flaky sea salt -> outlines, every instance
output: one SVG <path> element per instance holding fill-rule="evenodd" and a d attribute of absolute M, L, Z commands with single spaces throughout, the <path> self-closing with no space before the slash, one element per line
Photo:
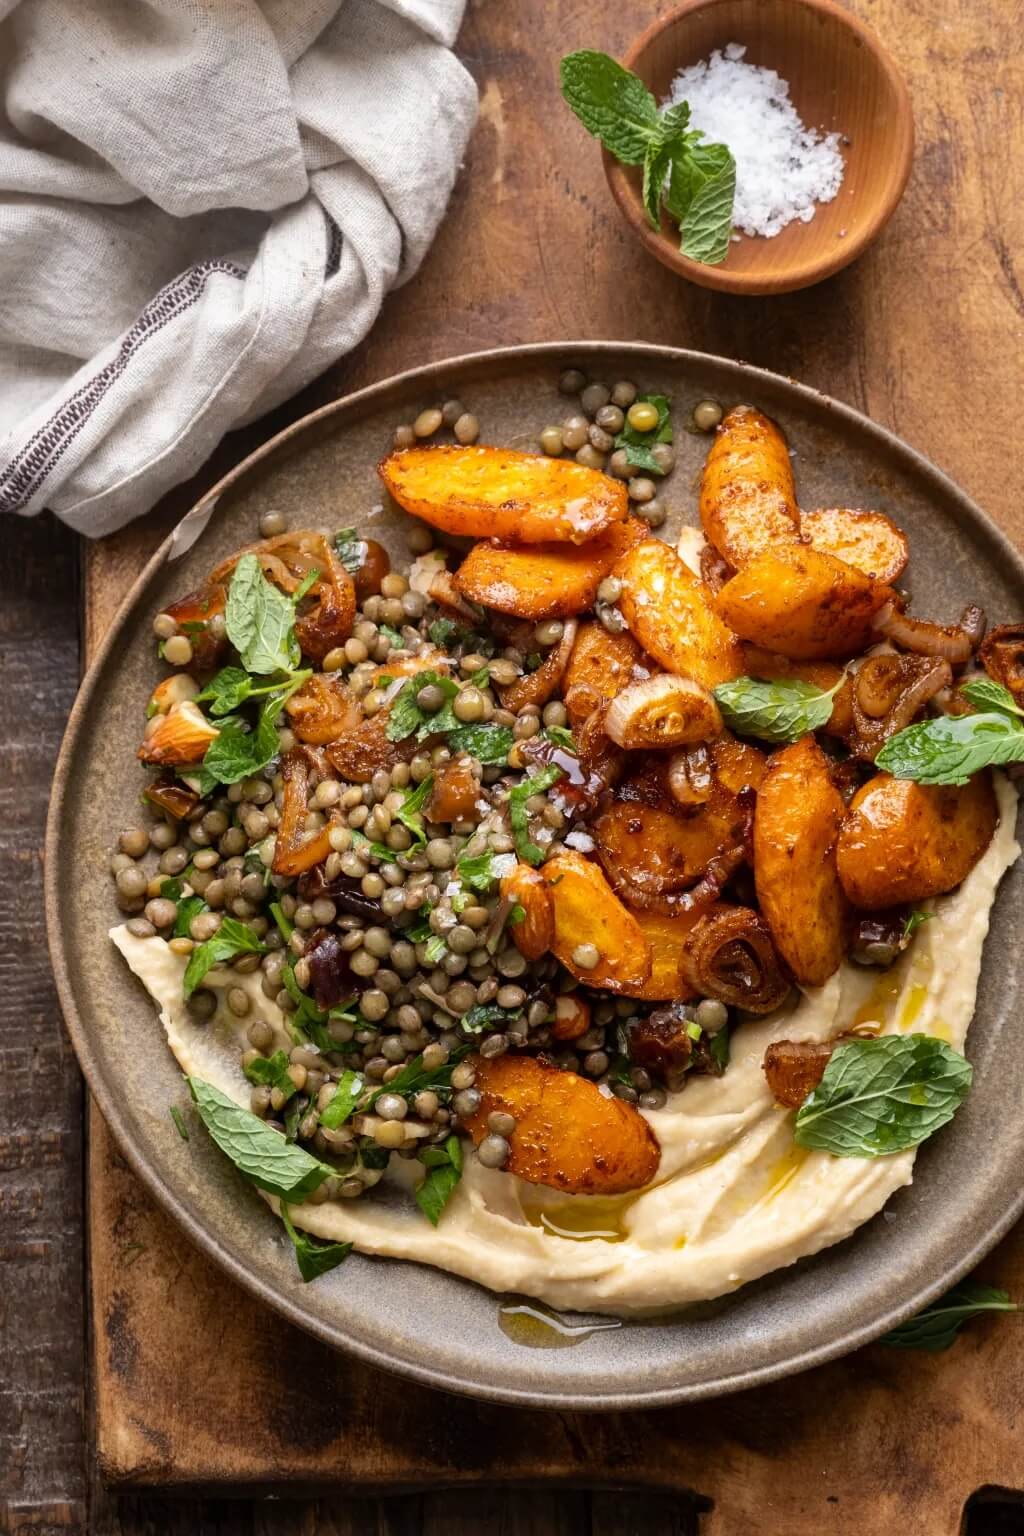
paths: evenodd
<path fill-rule="evenodd" d="M 772 238 L 793 220 L 811 221 L 817 204 L 832 201 L 840 189 L 844 170 L 839 133 L 822 134 L 804 126 L 789 98 L 789 85 L 775 71 L 743 63 L 746 47 L 733 43 L 704 61 L 680 72 L 674 80 L 665 105 L 688 101 L 691 111 L 690 127 L 703 131 L 707 141 L 727 144 L 736 161 L 736 187 L 733 221 L 745 234 Z"/>

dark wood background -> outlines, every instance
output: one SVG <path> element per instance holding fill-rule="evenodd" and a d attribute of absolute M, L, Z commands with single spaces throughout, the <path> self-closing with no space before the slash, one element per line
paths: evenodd
<path fill-rule="evenodd" d="M 606 192 L 595 147 L 568 120 L 557 99 L 556 58 L 580 45 L 616 51 L 653 15 L 648 0 L 472 1 L 459 48 L 481 86 L 481 118 L 448 219 L 420 275 L 390 300 L 369 341 L 269 424 L 277 427 L 317 403 L 407 365 L 494 344 L 564 337 L 644 338 L 743 357 L 826 389 L 901 433 L 961 481 L 1020 543 L 1024 518 L 1013 468 L 1024 366 L 1024 275 L 1018 271 L 1024 228 L 1022 0 L 858 0 L 853 8 L 878 30 L 908 74 L 919 132 L 915 168 L 905 200 L 881 242 L 854 267 L 816 290 L 765 301 L 731 299 L 689 287 L 663 271 L 625 235 Z M 332 1497 L 284 1502 L 106 1493 L 96 1475 L 87 1366 L 83 1090 L 52 993 L 42 920 L 41 847 L 49 777 L 84 652 L 109 617 L 111 599 L 175 515 L 268 428 L 229 438 L 204 472 L 142 524 L 85 551 L 51 519 L 6 522 L 0 542 L 0 1214 L 0 1533 L 94 1530 L 100 1536 L 201 1533 L 319 1536 L 464 1536 L 483 1531 L 510 1536 L 659 1536 L 698 1530 L 700 1500 L 596 1491 L 441 1491 L 394 1499 Z M 984 1409 L 1004 1436 L 1000 1480 L 1024 1485 L 1024 1453 L 1015 1464 L 1012 1431 L 1022 1410 L 1019 1366 L 999 1376 L 999 1348 L 993 1345 Z M 903 1440 L 888 1441 L 878 1480 L 912 1480 L 937 1459 L 908 1416 Z M 968 1518 L 971 1536 L 1024 1530 L 1019 1501 L 990 1490 Z M 784 1435 L 768 1439 L 768 1473 L 782 1485 L 815 1478 L 816 1467 L 792 1459 Z M 949 1416 L 928 1421 L 930 1436 L 945 1421 L 949 1461 L 975 1466 L 964 1440 L 972 1433 L 951 1400 Z M 258 1381 L 234 1384 L 237 1415 L 258 1419 Z M 884 1392 L 899 1422 L 899 1384 L 864 1367 L 864 1385 Z M 778 1529 L 753 1501 L 735 1532 Z M 503 1466 L 501 1413 L 491 1413 L 496 1480 Z M 879 1536 L 893 1525 L 881 1514 L 856 1529 Z M 847 1533 L 838 1493 L 829 1530 Z M 786 1388 L 795 1407 L 811 1389 L 797 1380 Z M 736 1443 L 734 1467 L 742 1478 L 744 1444 Z M 723 1477 L 720 1415 L 716 1475 Z"/>

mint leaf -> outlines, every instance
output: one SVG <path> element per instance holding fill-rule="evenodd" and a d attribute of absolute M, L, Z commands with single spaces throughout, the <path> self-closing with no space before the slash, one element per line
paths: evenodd
<path fill-rule="evenodd" d="M 294 633 L 295 601 L 266 579 L 256 555 L 249 553 L 241 556 L 232 574 L 225 611 L 225 625 L 229 639 L 239 654 L 246 672 L 264 674 L 292 670 L 299 665 L 302 655 Z"/>
<path fill-rule="evenodd" d="M 960 692 L 968 701 L 984 711 L 996 711 L 1019 717 L 1024 717 L 1024 711 L 1017 704 L 1011 692 L 1003 685 L 988 677 L 977 677 L 961 685 Z"/>
<path fill-rule="evenodd" d="M 673 145 L 669 144 L 650 144 L 643 162 L 642 201 L 649 222 L 654 229 L 660 228 L 662 195 L 665 182 L 673 157 Z"/>
<path fill-rule="evenodd" d="M 283 1049 L 279 1049 L 269 1057 L 259 1057 L 242 1067 L 244 1074 L 251 1083 L 277 1088 L 282 1094 L 286 1103 L 297 1090 L 289 1072 L 289 1056 Z"/>
<path fill-rule="evenodd" d="M 441 1216 L 462 1175 L 463 1165 L 462 1147 L 458 1136 L 453 1134 L 448 1137 L 442 1146 L 435 1145 L 426 1148 L 419 1154 L 419 1160 L 428 1171 L 425 1178 L 415 1192 L 416 1203 L 434 1226 L 438 1225 Z"/>
<path fill-rule="evenodd" d="M 228 714 L 237 709 L 250 695 L 253 685 L 252 679 L 244 669 L 237 667 L 226 667 L 217 673 L 198 696 L 197 703 L 210 702 L 210 715 L 217 717 Z"/>
<path fill-rule="evenodd" d="M 259 1188 L 292 1202 L 301 1202 L 333 1173 L 332 1169 L 297 1146 L 288 1143 L 283 1136 L 212 1085 L 190 1075 L 186 1080 L 200 1116 L 212 1139 L 244 1176 Z"/>
<path fill-rule="evenodd" d="M 224 916 L 218 931 L 208 940 L 194 949 L 189 958 L 183 981 L 183 996 L 188 999 L 210 970 L 223 962 L 243 953 L 263 954 L 267 950 L 256 934 L 245 924 L 235 918 Z"/>
<path fill-rule="evenodd" d="M 1021 1310 L 1020 1304 L 1013 1302 L 1006 1291 L 966 1281 L 946 1293 L 939 1301 L 883 1336 L 878 1342 L 888 1347 L 920 1350 L 933 1353 L 944 1351 L 952 1345 L 966 1322 L 990 1312 L 1016 1312 Z"/>
<path fill-rule="evenodd" d="M 560 69 L 562 93 L 570 108 L 589 132 L 623 164 L 641 164 L 657 130 L 658 110 L 654 97 L 640 79 L 604 53 L 584 50 L 570 54 L 562 59 Z"/>
<path fill-rule="evenodd" d="M 825 725 L 831 716 L 834 695 L 840 684 L 828 691 L 796 679 L 761 680 L 749 677 L 741 677 L 716 687 L 713 692 L 727 726 L 736 734 L 752 736 L 775 743 L 788 743 Z"/>
<path fill-rule="evenodd" d="M 505 764 L 514 741 L 513 731 L 510 727 L 484 723 L 465 725 L 459 725 L 448 733 L 448 745 L 453 754 L 465 752 L 473 756 L 484 766 Z"/>
<path fill-rule="evenodd" d="M 985 768 L 1024 760 L 1024 728 L 1013 717 L 1003 713 L 981 713 L 961 716 L 941 716 L 911 725 L 891 738 L 876 756 L 876 765 L 896 777 L 934 785 L 963 785 L 977 772 Z"/>
<path fill-rule="evenodd" d="M 345 1123 L 351 1116 L 366 1086 L 365 1079 L 350 1069 L 345 1071 L 337 1084 L 337 1091 L 325 1109 L 320 1112 L 319 1121 L 320 1125 L 328 1129 L 336 1129 Z"/>
<path fill-rule="evenodd" d="M 294 1248 L 298 1268 L 303 1281 L 308 1283 L 335 1268 L 349 1256 L 355 1246 L 350 1242 L 338 1243 L 319 1239 L 310 1234 L 297 1231 L 290 1218 L 287 1205 L 282 1201 L 280 1208 L 281 1217 Z"/>
<path fill-rule="evenodd" d="M 949 1121 L 968 1090 L 973 1070 L 964 1057 L 942 1041 L 919 1033 L 852 1040 L 836 1047 L 821 1080 L 797 1112 L 794 1135 L 799 1145 L 829 1152 L 836 1156 L 871 1158 L 913 1148 Z"/>
<path fill-rule="evenodd" d="M 665 196 L 666 207 L 680 225 L 684 223 L 696 194 L 707 181 L 713 179 L 725 170 L 733 159 L 726 144 L 716 143 L 706 144 L 698 131 L 685 135 L 685 142 L 673 159 L 671 172 Z"/>
<path fill-rule="evenodd" d="M 533 795 L 543 793 L 555 784 L 563 775 L 562 770 L 552 763 L 532 777 L 527 777 L 509 791 L 508 799 L 510 822 L 517 853 L 520 859 L 533 865 L 541 865 L 545 856 L 544 850 L 531 841 L 526 803 Z"/>
<path fill-rule="evenodd" d="M 736 166 L 730 153 L 728 161 L 696 190 L 681 226 L 681 252 L 692 260 L 707 264 L 719 264 L 725 260 L 729 250 L 733 227 L 732 216 L 735 197 Z"/>

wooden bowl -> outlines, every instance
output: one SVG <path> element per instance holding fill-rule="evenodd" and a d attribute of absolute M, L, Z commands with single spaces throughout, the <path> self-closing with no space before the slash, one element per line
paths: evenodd
<path fill-rule="evenodd" d="M 719 267 L 698 263 L 680 254 L 678 228 L 663 214 L 661 230 L 652 229 L 642 208 L 640 169 L 621 165 L 605 152 L 605 172 L 619 208 L 640 240 L 664 265 L 700 286 L 738 294 L 766 294 L 792 291 L 820 281 L 852 262 L 878 235 L 896 208 L 908 179 L 913 153 L 913 116 L 907 88 L 892 59 L 867 27 L 830 0 L 687 0 L 650 26 L 632 45 L 621 62 L 643 80 L 661 103 L 677 73 L 733 42 L 746 46 L 745 62 L 774 69 L 790 84 L 790 96 L 803 122 L 812 129 L 843 134 L 844 180 L 834 201 L 821 205 L 810 223 L 792 222 L 774 239 L 742 236 Z"/>

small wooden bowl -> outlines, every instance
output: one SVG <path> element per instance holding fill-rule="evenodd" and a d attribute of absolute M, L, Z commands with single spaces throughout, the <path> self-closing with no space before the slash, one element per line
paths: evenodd
<path fill-rule="evenodd" d="M 820 281 L 852 262 L 877 236 L 895 210 L 908 179 L 913 153 L 913 116 L 907 89 L 894 63 L 872 32 L 831 0 L 687 0 L 653 24 L 631 45 L 622 62 L 645 82 L 660 103 L 678 72 L 733 42 L 746 46 L 745 62 L 774 69 L 790 84 L 790 96 L 803 122 L 812 129 L 843 134 L 844 180 L 834 201 L 821 205 L 810 223 L 792 222 L 774 239 L 742 236 L 719 267 L 695 262 L 680 254 L 678 230 L 665 214 L 659 231 L 652 229 L 642 209 L 640 169 L 621 165 L 605 152 L 605 172 L 619 208 L 640 240 L 664 265 L 701 286 L 738 294 L 768 294 L 795 290 Z"/>

